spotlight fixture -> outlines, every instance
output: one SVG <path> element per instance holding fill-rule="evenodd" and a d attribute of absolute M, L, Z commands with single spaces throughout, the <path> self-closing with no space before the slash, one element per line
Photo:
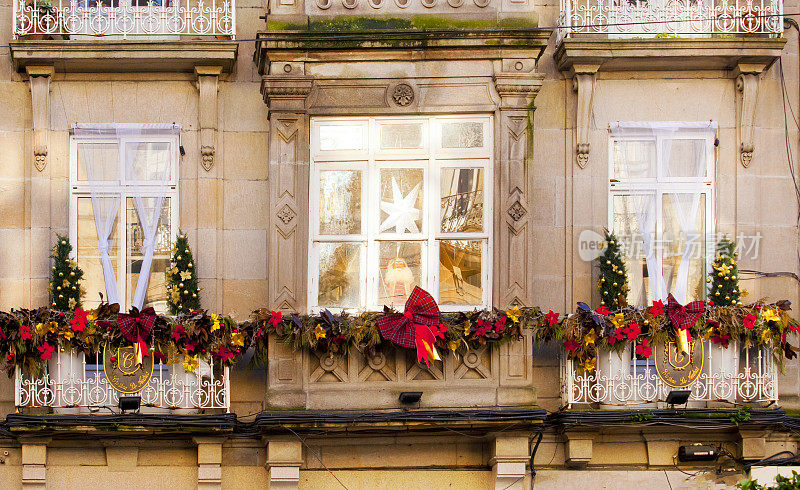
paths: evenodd
<path fill-rule="evenodd" d="M 711 445 L 694 444 L 687 446 L 679 446 L 678 460 L 682 462 L 695 461 L 713 461 L 719 457 L 719 448 Z"/>
<path fill-rule="evenodd" d="M 419 402 L 423 393 L 422 391 L 406 391 L 400 393 L 399 398 L 400 403 L 405 404 L 413 404 Z"/>
<path fill-rule="evenodd" d="M 130 411 L 138 411 L 140 407 L 141 401 L 141 396 L 123 396 L 119 397 L 119 401 L 118 405 L 119 409 L 123 412 Z"/>
<path fill-rule="evenodd" d="M 673 390 L 668 393 L 666 400 L 666 403 L 673 406 L 676 405 L 682 405 L 687 403 L 691 394 L 691 390 Z"/>

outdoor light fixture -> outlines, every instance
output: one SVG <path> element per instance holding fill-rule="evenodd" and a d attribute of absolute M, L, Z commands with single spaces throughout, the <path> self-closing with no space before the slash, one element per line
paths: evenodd
<path fill-rule="evenodd" d="M 141 396 L 122 396 L 124 397 L 119 397 L 119 401 L 118 405 L 119 409 L 123 412 L 128 411 L 138 411 L 140 407 L 141 401 Z"/>
<path fill-rule="evenodd" d="M 719 456 L 719 447 L 708 445 L 694 444 L 687 446 L 680 446 L 678 453 L 678 458 L 680 462 L 695 461 L 711 461 L 717 459 Z"/>
<path fill-rule="evenodd" d="M 419 402 L 423 393 L 422 391 L 406 391 L 400 393 L 399 398 L 400 403 L 405 404 L 413 404 Z"/>
<path fill-rule="evenodd" d="M 666 403 L 670 405 L 679 405 L 686 404 L 691 394 L 691 390 L 673 390 L 668 393 L 666 400 Z"/>

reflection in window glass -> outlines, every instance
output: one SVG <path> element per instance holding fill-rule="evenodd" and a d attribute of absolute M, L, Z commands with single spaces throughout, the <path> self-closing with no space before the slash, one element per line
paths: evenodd
<path fill-rule="evenodd" d="M 113 181 L 118 181 L 120 178 L 119 170 L 120 166 L 118 147 L 116 143 L 81 143 L 77 145 L 77 175 L 79 181 L 88 181 L 89 177 L 87 173 L 87 165 L 89 166 L 89 170 L 98 180 Z"/>
<path fill-rule="evenodd" d="M 403 306 L 416 285 L 421 285 L 420 281 L 422 252 L 422 246 L 421 242 L 386 241 L 379 243 L 379 288 L 378 295 L 380 304 L 392 306 Z"/>
<path fill-rule="evenodd" d="M 483 230 L 483 169 L 465 168 L 443 168 L 441 174 L 441 232 L 479 232 Z"/>
<path fill-rule="evenodd" d="M 411 233 L 420 233 L 422 226 L 423 192 L 422 188 L 424 173 L 422 169 L 380 169 L 380 176 L 380 232 Z"/>
<path fill-rule="evenodd" d="M 138 142 L 126 144 L 127 158 L 131 159 L 132 163 L 132 169 L 126 168 L 126 178 L 131 180 L 160 182 L 163 179 L 169 179 L 171 167 L 171 152 L 170 143 L 166 142 Z"/>
<path fill-rule="evenodd" d="M 82 302 L 86 310 L 98 307 L 100 303 L 100 293 L 106 299 L 104 276 L 98 248 L 98 240 L 91 199 L 87 197 L 82 197 L 77 200 L 77 238 L 76 242 L 77 260 L 84 273 L 81 283 L 86 292 Z M 117 236 L 117 225 L 120 217 L 116 218 L 112 229 L 109 253 L 114 269 L 115 277 L 119 277 L 118 272 L 119 253 Z"/>
<path fill-rule="evenodd" d="M 422 148 L 422 123 L 407 123 L 405 124 L 384 124 L 380 126 L 381 136 L 381 149 L 409 149 Z"/>
<path fill-rule="evenodd" d="M 366 127 L 362 125 L 324 125 L 319 127 L 319 132 L 320 150 L 325 151 L 348 150 L 359 150 L 364 149 L 364 144 Z"/>
<path fill-rule="evenodd" d="M 361 172 L 352 170 L 320 171 L 320 235 L 334 235 L 357 234 L 361 232 Z"/>
<path fill-rule="evenodd" d="M 482 283 L 481 242 L 476 240 L 441 240 L 440 244 L 439 265 L 439 304 L 472 305 L 482 304 Z"/>
<path fill-rule="evenodd" d="M 698 139 L 676 139 L 665 142 L 665 154 L 669 154 L 669 163 L 665 169 L 665 177 L 690 178 L 705 177 L 708 165 L 707 162 L 706 141 Z"/>
<path fill-rule="evenodd" d="M 686 281 L 686 302 L 704 299 L 705 283 L 705 259 L 706 255 L 705 222 L 705 195 L 701 194 L 697 202 L 694 201 L 695 196 L 691 194 L 664 194 L 662 203 L 663 215 L 663 241 L 664 246 L 662 266 L 662 272 L 668 291 L 674 291 L 680 281 Z M 695 205 L 696 218 L 694 229 L 687 232 L 681 229 L 680 216 L 687 216 L 692 210 Z M 682 264 L 684 252 L 688 252 L 686 257 L 687 263 Z"/>
<path fill-rule="evenodd" d="M 168 309 L 165 272 L 169 265 L 172 245 L 172 238 L 170 208 L 170 199 L 165 197 L 161 212 L 161 216 L 155 238 L 156 243 L 143 307 L 151 306 L 159 313 L 167 313 Z M 134 199 L 129 197 L 126 201 L 127 223 L 126 243 L 127 247 L 126 304 L 132 304 L 140 273 L 143 257 L 142 248 L 145 237 L 134 203 Z M 144 198 L 143 203 L 150 211 L 155 204 L 155 198 Z"/>
<path fill-rule="evenodd" d="M 477 148 L 483 146 L 483 123 L 467 121 L 465 122 L 452 122 L 442 123 L 442 140 L 441 144 L 443 148 Z"/>
<path fill-rule="evenodd" d="M 318 247 L 319 255 L 319 283 L 318 304 L 333 307 L 356 307 L 361 304 L 360 289 L 360 263 L 361 245 L 356 243 L 319 243 Z"/>
<path fill-rule="evenodd" d="M 656 146 L 654 140 L 618 140 L 613 142 L 614 154 L 614 175 L 616 179 L 631 179 L 656 178 Z"/>

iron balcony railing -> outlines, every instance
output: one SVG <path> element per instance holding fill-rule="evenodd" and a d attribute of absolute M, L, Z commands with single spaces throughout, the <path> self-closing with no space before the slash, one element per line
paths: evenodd
<path fill-rule="evenodd" d="M 691 390 L 690 406 L 700 407 L 707 406 L 709 402 L 741 403 L 746 402 L 778 402 L 777 368 L 769 350 L 754 347 L 742 348 L 733 342 L 726 349 L 709 341 L 704 341 L 704 356 L 702 369 L 697 379 L 686 387 L 671 387 L 662 381 L 658 374 L 653 358 L 637 359 L 630 353 L 635 351 L 635 346 L 629 346 L 620 352 L 600 349 L 596 369 L 590 372 L 578 369 L 577 364 L 563 355 L 561 359 L 561 394 L 563 404 L 569 406 L 576 404 L 599 404 L 608 408 L 621 407 L 663 405 L 670 391 L 678 389 Z"/>
<path fill-rule="evenodd" d="M 135 37 L 214 36 L 234 39 L 236 21 L 235 0 L 148 0 L 13 0 L 13 34 L 15 38 L 26 37 L 45 37 L 51 39 L 63 39 L 68 37 L 111 36 L 111 38 L 126 39 Z"/>
<path fill-rule="evenodd" d="M 714 35 L 745 35 L 749 34 L 778 35 L 783 32 L 783 4 L 781 0 L 560 0 L 560 13 L 558 35 L 559 40 L 577 35 L 600 34 L 621 38 L 642 37 L 700 37 Z"/>

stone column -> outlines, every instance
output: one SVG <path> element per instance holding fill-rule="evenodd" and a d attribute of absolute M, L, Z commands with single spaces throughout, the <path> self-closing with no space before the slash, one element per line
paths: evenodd
<path fill-rule="evenodd" d="M 198 468 L 198 490 L 208 490 L 221 489 L 222 439 L 210 437 L 196 437 L 192 440 L 197 444 Z"/>
<path fill-rule="evenodd" d="M 299 469 L 303 462 L 302 455 L 302 443 L 296 439 L 281 439 L 270 439 L 267 443 L 267 467 L 269 475 L 269 487 L 272 489 L 297 489 L 299 485 Z"/>
<path fill-rule="evenodd" d="M 32 439 L 28 440 L 22 439 L 21 444 L 22 484 L 24 489 L 40 489 L 44 490 L 46 487 L 46 458 L 48 439 Z"/>
<path fill-rule="evenodd" d="M 494 81 L 500 101 L 495 124 L 495 199 L 496 207 L 494 264 L 495 276 L 493 305 L 503 308 L 513 305 L 530 306 L 533 302 L 533 285 L 530 259 L 532 252 L 532 236 L 528 208 L 528 199 L 530 195 L 529 168 L 532 151 L 533 100 L 541 87 L 544 75 L 535 73 L 535 64 L 533 60 L 520 60 L 513 59 L 496 62 Z"/>
<path fill-rule="evenodd" d="M 530 487 L 528 471 L 527 466 L 530 458 L 529 439 L 527 435 L 510 434 L 510 435 L 499 435 L 495 437 L 492 447 L 492 453 L 491 462 L 495 489 L 524 489 Z"/>

